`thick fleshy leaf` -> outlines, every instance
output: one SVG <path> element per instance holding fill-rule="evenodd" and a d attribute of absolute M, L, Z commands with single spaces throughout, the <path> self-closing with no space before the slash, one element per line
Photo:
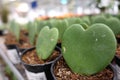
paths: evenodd
<path fill-rule="evenodd" d="M 13 20 L 12 22 L 11 20 L 10 29 L 13 34 L 13 36 L 14 34 L 17 40 L 18 41 L 19 41 L 20 33 L 20 26 Z"/>
<path fill-rule="evenodd" d="M 45 60 L 46 59 L 51 55 L 57 43 L 59 34 L 58 35 L 58 30 L 55 28 L 51 28 L 51 29 L 47 26 L 43 28 L 42 29 L 39 34 L 38 37 L 36 45 L 36 48 L 38 57 Z"/>
<path fill-rule="evenodd" d="M 80 25 L 73 25 L 67 29 L 64 33 L 62 41 L 62 48 L 63 56 L 66 62 L 73 72 L 80 73 L 78 74 L 90 75 L 94 74 L 104 69 L 110 63 L 113 58 L 115 54 L 116 46 L 116 40 L 114 35 L 112 31 L 107 25 L 101 24 L 95 24 L 90 27 L 89 26 L 86 30 Z"/>

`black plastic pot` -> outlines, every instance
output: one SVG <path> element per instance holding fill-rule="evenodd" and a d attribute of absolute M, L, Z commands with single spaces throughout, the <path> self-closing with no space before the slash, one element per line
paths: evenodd
<path fill-rule="evenodd" d="M 112 79 L 114 80 L 120 80 L 120 79 L 118 79 L 117 74 L 118 76 L 116 69 L 115 70 L 115 65 L 114 64 L 110 64 L 108 67 L 113 71 L 113 75 L 114 75 Z M 57 61 L 53 64 L 52 63 L 51 70 L 51 71 L 53 78 L 52 80 L 57 80 L 54 74 L 54 68 L 55 64 Z M 58 60 L 61 60 L 59 59 L 63 56 L 61 55 Z"/>
<path fill-rule="evenodd" d="M 46 64 L 36 64 L 34 65 L 28 64 L 22 61 L 22 56 L 28 52 L 29 51 L 31 51 L 35 49 L 35 47 L 32 48 L 28 49 L 24 51 L 23 52 L 21 56 L 21 61 L 27 71 L 34 73 L 40 73 L 44 72 L 47 79 L 48 80 L 53 80 L 53 78 L 51 72 L 51 65 L 56 62 L 59 58 L 58 56 L 55 60 L 45 63 Z M 55 49 L 56 50 L 60 52 L 60 56 L 61 54 L 61 49 L 60 48 L 56 46 Z"/>

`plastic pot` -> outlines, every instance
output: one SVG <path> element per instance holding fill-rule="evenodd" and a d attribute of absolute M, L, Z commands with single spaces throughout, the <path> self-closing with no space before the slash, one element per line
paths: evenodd
<path fill-rule="evenodd" d="M 21 61 L 25 68 L 25 69 L 28 79 L 33 80 L 39 80 L 37 79 L 44 80 L 53 80 L 53 77 L 51 73 L 51 65 L 57 61 L 59 57 L 59 56 L 55 59 L 52 61 L 48 62 L 44 64 L 37 64 L 31 65 L 33 64 L 28 64 L 22 61 L 22 56 L 28 52 L 29 51 L 31 51 L 35 49 L 35 47 L 28 49 L 24 51 L 23 52 L 21 56 L 19 57 L 21 57 Z M 56 46 L 55 49 L 56 50 L 60 52 L 61 54 L 61 49 L 60 48 Z"/>
<path fill-rule="evenodd" d="M 112 80 L 120 80 L 117 76 L 118 75 L 116 69 L 115 70 L 115 65 L 111 64 L 108 66 L 113 72 L 113 76 Z M 54 67 L 56 63 L 54 63 L 54 65 L 53 63 L 51 67 L 51 71 L 53 78 L 53 80 L 57 80 L 55 75 L 54 72 Z M 59 59 L 63 57 L 62 56 L 58 59 L 59 60 L 61 60 Z M 61 78 L 60 80 L 62 80 Z M 57 62 L 57 61 L 56 60 L 56 62 Z M 71 78 L 71 80 L 72 80 L 72 79 Z M 79 79 L 78 78 L 78 80 L 79 80 Z M 81 79 L 80 78 L 80 80 L 81 80 Z M 110 78 L 110 80 L 111 80 L 111 79 Z"/>

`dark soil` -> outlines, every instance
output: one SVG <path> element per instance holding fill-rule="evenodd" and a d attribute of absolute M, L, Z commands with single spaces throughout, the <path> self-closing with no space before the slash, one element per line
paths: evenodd
<path fill-rule="evenodd" d="M 30 45 L 28 37 L 28 35 L 27 31 L 23 30 L 22 29 L 20 33 L 20 37 L 19 41 L 17 41 L 15 36 L 13 34 L 9 32 L 9 33 L 5 35 L 5 44 L 7 45 L 11 45 L 12 44 L 13 45 L 14 44 L 21 48 L 29 48 L 33 46 L 31 45 Z"/>
<path fill-rule="evenodd" d="M 23 55 L 22 58 L 23 61 L 28 64 L 41 64 L 52 61 L 60 55 L 60 53 L 59 52 L 54 50 L 51 56 L 46 60 L 39 59 L 36 53 L 36 50 L 31 50 L 33 51 L 30 51 Z"/>
<path fill-rule="evenodd" d="M 112 79 L 113 77 L 113 71 L 109 68 L 107 68 L 97 74 L 90 76 L 85 76 L 74 73 L 69 69 L 71 68 L 68 68 L 68 67 L 63 58 L 63 57 L 58 61 L 56 63 L 54 69 L 54 73 L 57 79 L 55 80 L 114 80 Z"/>

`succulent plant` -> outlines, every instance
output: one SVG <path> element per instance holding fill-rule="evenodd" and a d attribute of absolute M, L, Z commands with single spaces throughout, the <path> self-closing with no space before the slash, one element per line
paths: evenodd
<path fill-rule="evenodd" d="M 35 37 L 37 32 L 37 23 L 33 22 L 29 22 L 28 27 L 28 33 L 29 33 L 28 37 L 31 45 L 34 45 L 35 41 Z"/>
<path fill-rule="evenodd" d="M 39 33 L 44 26 L 48 26 L 46 25 L 46 21 L 40 20 L 42 21 L 36 21 L 37 25 L 37 34 L 39 34 Z"/>
<path fill-rule="evenodd" d="M 85 30 L 81 25 L 75 24 L 70 27 L 64 32 L 62 40 L 62 50 L 63 56 L 66 62 L 73 72 L 85 75 L 91 75 L 101 71 L 102 70 L 109 65 L 109 64 L 112 60 L 115 54 L 116 46 L 117 45 L 116 40 L 114 34 L 110 28 L 106 25 L 98 23 L 99 24 L 94 24 L 90 27 L 89 27 Z"/>
<path fill-rule="evenodd" d="M 51 20 L 51 24 L 53 28 L 54 27 L 58 29 L 59 33 L 59 40 L 62 40 L 62 37 L 64 32 L 67 28 L 68 27 L 68 23 L 67 20 Z"/>
<path fill-rule="evenodd" d="M 111 17 L 107 18 L 103 16 L 97 16 L 95 19 L 94 17 L 93 24 L 96 23 L 103 23 L 109 26 L 109 28 L 111 28 L 115 35 L 120 34 L 120 20 L 114 17 Z"/>
<path fill-rule="evenodd" d="M 78 24 L 82 22 L 83 21 L 79 18 L 75 17 L 71 18 L 67 18 L 66 20 L 68 21 L 68 26 L 70 26 L 74 24 Z"/>
<path fill-rule="evenodd" d="M 106 21 L 106 17 L 102 15 L 97 16 L 93 17 L 95 16 L 92 17 L 92 21 L 93 25 L 95 23 L 105 23 Z"/>
<path fill-rule="evenodd" d="M 120 34 L 120 20 L 114 17 L 109 18 L 106 22 L 106 26 L 107 25 L 111 28 L 115 35 L 116 35 Z"/>
<path fill-rule="evenodd" d="M 19 41 L 20 33 L 20 28 L 19 24 L 17 24 L 14 20 L 12 21 L 11 21 L 10 25 L 10 29 L 14 36 L 16 37 L 17 41 Z"/>
<path fill-rule="evenodd" d="M 84 23 L 88 25 L 92 25 L 91 24 L 89 16 L 84 16 L 80 18 L 82 21 L 82 23 Z"/>
<path fill-rule="evenodd" d="M 41 29 L 40 33 L 39 33 L 36 45 L 36 49 L 38 57 L 41 59 L 46 60 L 51 54 L 55 47 L 57 43 L 59 34 L 57 29 L 55 28 L 51 28 L 51 29 L 47 26 L 45 26 L 45 27 Z"/>

